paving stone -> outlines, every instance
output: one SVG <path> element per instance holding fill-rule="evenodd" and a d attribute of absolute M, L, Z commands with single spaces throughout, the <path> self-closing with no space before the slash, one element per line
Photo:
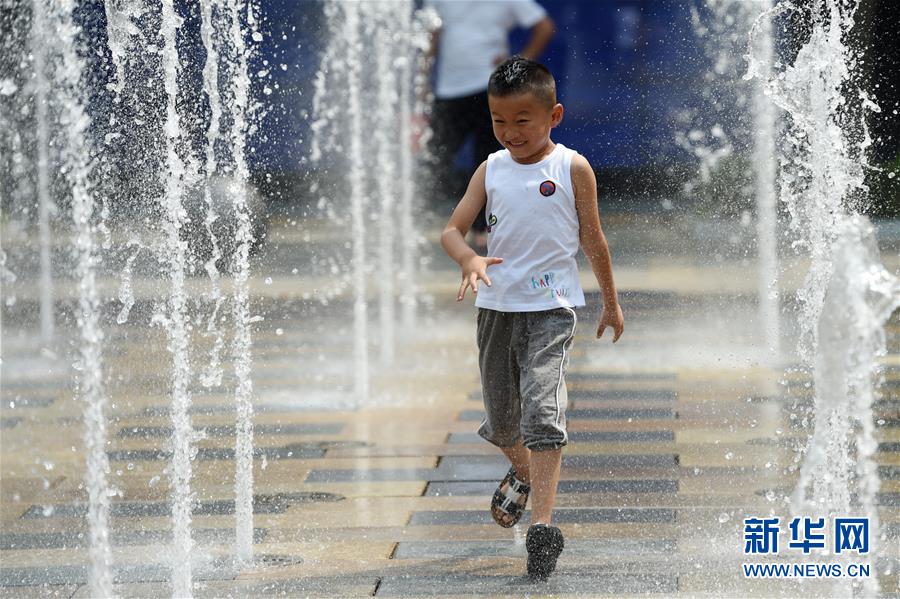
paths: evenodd
<path fill-rule="evenodd" d="M 337 434 L 345 427 L 344 423 L 302 423 L 298 424 L 254 424 L 254 436 L 268 436 L 310 434 L 320 435 Z M 172 433 L 172 427 L 164 426 L 129 426 L 121 428 L 117 436 L 121 438 L 168 438 Z M 235 425 L 209 425 L 195 427 L 198 431 L 202 429 L 209 438 L 235 437 Z"/>
<path fill-rule="evenodd" d="M 10 587 L 0 586 L 0 599 L 24 599 L 39 598 L 43 599 L 50 598 L 71 598 L 83 585 L 77 583 L 75 584 L 44 585 L 36 586 L 14 586 Z"/>
<path fill-rule="evenodd" d="M 884 506 L 900 507 L 900 493 L 894 492 L 882 492 L 876 494 L 876 504 Z"/>
<path fill-rule="evenodd" d="M 14 568 L 0 568 L 0 587 L 71 584 L 76 583 L 88 583 L 88 566 L 49 565 L 42 567 Z M 113 565 L 112 569 L 114 582 L 119 583 L 160 581 L 164 582 L 169 580 L 171 568 L 161 564 L 143 564 L 139 565 Z M 223 560 L 215 560 L 195 569 L 193 576 L 194 580 L 232 579 L 236 574 L 230 563 Z"/>
<path fill-rule="evenodd" d="M 29 408 L 46 408 L 51 406 L 56 402 L 57 398 L 55 397 L 45 397 L 27 396 L 23 397 L 19 396 L 12 400 L 5 400 L 4 410 L 11 410 Z"/>
<path fill-rule="evenodd" d="M 663 442 L 675 442 L 674 430 L 652 430 L 650 431 L 569 431 L 569 437 L 570 443 L 640 443 Z M 451 433 L 448 442 L 452 444 L 461 443 L 475 443 L 480 442 L 485 443 L 487 442 L 476 433 Z"/>
<path fill-rule="evenodd" d="M 259 414 L 277 412 L 292 413 L 323 410 L 321 405 L 308 407 L 301 403 L 294 404 L 286 403 L 255 403 L 254 412 Z M 189 415 L 206 415 L 235 414 L 235 404 L 193 404 L 188 410 Z M 145 407 L 142 411 L 143 415 L 154 417 L 165 417 L 170 415 L 170 406 L 161 405 Z M 341 413 L 350 413 L 354 411 L 345 406 L 341 409 Z M 272 388 L 271 384 L 265 387 Z M 260 377 L 255 377 L 256 381 Z"/>
<path fill-rule="evenodd" d="M 219 599 L 226 597 L 241 599 L 252 597 L 268 598 L 273 597 L 302 597 L 333 598 L 343 597 L 356 598 L 373 596 L 380 580 L 377 574 L 369 573 L 357 574 L 350 572 L 337 576 L 306 576 L 286 579 L 276 568 L 272 568 L 271 576 L 266 579 L 238 579 L 225 582 L 211 582 L 196 590 L 194 596 L 200 599 L 208 598 Z M 137 597 L 153 596 L 146 594 L 138 594 Z"/>
<path fill-rule="evenodd" d="M 0 533 L 0 550 L 21 550 L 89 547 L 89 535 L 85 532 L 61 532 L 26 534 Z M 142 530 L 113 530 L 110 534 L 111 546 L 134 546 L 164 544 L 172 543 L 172 530 Z M 224 529 L 194 528 L 191 533 L 195 542 L 201 545 L 230 544 L 234 542 L 235 529 Z M 254 543 L 261 543 L 269 532 L 263 528 L 254 528 Z"/>
<path fill-rule="evenodd" d="M 324 456 L 325 452 L 330 446 L 326 443 L 299 443 L 278 447 L 255 447 L 253 451 L 254 459 L 296 459 L 319 458 Z M 110 461 L 165 461 L 171 459 L 171 452 L 161 449 L 129 449 L 108 451 L 107 454 Z M 202 461 L 219 460 L 234 461 L 235 449 L 228 447 L 197 447 L 196 460 Z"/>
<path fill-rule="evenodd" d="M 674 467 L 678 465 L 678 456 L 674 454 L 576 454 L 572 455 L 564 455 L 562 462 L 564 468 L 606 468 L 629 467 Z"/>
<path fill-rule="evenodd" d="M 616 479 L 614 480 L 563 480 L 558 483 L 558 494 L 576 493 L 678 493 L 678 480 L 651 479 L 647 480 L 627 479 Z M 497 486 L 497 481 L 473 482 L 441 482 L 429 482 L 425 495 L 432 496 L 491 496 Z"/>
<path fill-rule="evenodd" d="M 504 556 L 515 557 L 526 554 L 524 547 L 507 540 L 493 540 L 489 541 L 415 541 L 398 543 L 393 559 L 483 557 Z M 643 539 L 606 538 L 602 539 L 567 539 L 565 545 L 565 556 L 590 556 L 608 554 L 661 554 L 674 553 L 677 549 L 677 541 L 673 539 Z"/>
<path fill-rule="evenodd" d="M 604 401 L 623 400 L 646 401 L 677 401 L 677 393 L 670 390 L 647 390 L 613 389 L 593 390 L 574 388 L 568 388 L 568 397 L 570 401 Z M 483 401 L 482 391 L 478 390 L 471 393 L 469 398 L 474 401 Z"/>
<path fill-rule="evenodd" d="M 370 469 L 366 470 L 354 469 L 317 469 L 310 471 L 304 482 L 339 482 L 362 481 L 428 481 L 434 474 L 434 469 L 426 468 L 418 468 L 414 469 Z"/>
<path fill-rule="evenodd" d="M 261 514 L 284 513 L 293 503 L 328 502 L 339 501 L 343 498 L 339 495 L 319 492 L 307 493 L 300 492 L 271 495 L 254 495 L 253 513 Z M 110 515 L 114 517 L 164 517 L 172 514 L 169 502 L 136 502 L 114 502 L 110 504 Z M 39 505 L 33 505 L 21 516 L 24 518 L 57 518 L 84 517 L 87 513 L 87 504 Z M 232 499 L 197 502 L 191 511 L 195 515 L 230 515 L 235 513 L 235 503 Z"/>
<path fill-rule="evenodd" d="M 671 390 L 643 390 L 621 389 L 587 390 L 583 389 L 568 389 L 568 399 L 582 401 L 632 400 L 637 401 L 677 401 L 677 393 Z"/>
<path fill-rule="evenodd" d="M 474 482 L 468 481 L 456 482 L 438 481 L 428 482 L 425 495 L 430 496 L 491 496 L 496 488 L 498 481 L 480 481 Z"/>
<path fill-rule="evenodd" d="M 639 420 L 646 419 L 655 420 L 676 419 L 676 414 L 675 410 L 667 408 L 594 408 L 580 409 L 581 408 L 567 411 L 567 416 L 568 420 L 585 419 L 616 420 Z"/>
<path fill-rule="evenodd" d="M 304 482 L 392 481 L 498 481 L 510 467 L 504 456 L 447 456 L 442 458 L 438 468 L 380 469 L 315 469 L 310 471 Z M 675 468 L 678 464 L 677 456 L 672 454 L 596 454 L 592 455 L 563 455 L 563 468 Z"/>
<path fill-rule="evenodd" d="M 446 474 L 447 478 L 441 479 L 433 477 L 427 480 L 492 480 L 501 478 L 509 468 L 509 463 L 503 455 L 484 456 L 443 456 L 437 469 Z M 670 467 L 678 464 L 677 455 L 667 454 L 562 454 L 562 468 L 605 468 L 628 467 Z"/>
<path fill-rule="evenodd" d="M 618 479 L 614 480 L 563 480 L 558 483 L 558 493 L 655 493 L 678 494 L 679 486 L 677 480 L 654 479 L 645 480 Z"/>
<path fill-rule="evenodd" d="M 668 408 L 590 408 L 569 410 L 566 415 L 569 420 L 582 419 L 620 420 L 635 419 L 674 419 L 676 415 L 675 410 Z M 484 410 L 461 410 L 458 417 L 458 421 L 479 422 L 484 419 Z"/>
<path fill-rule="evenodd" d="M 566 381 L 621 381 L 625 380 L 630 381 L 662 381 L 660 380 L 673 381 L 678 377 L 675 373 L 659 372 L 634 373 L 605 371 L 587 372 L 583 371 L 570 371 L 566 373 Z"/>
<path fill-rule="evenodd" d="M 612 508 L 604 509 L 582 508 L 558 508 L 553 513 L 554 521 L 560 523 L 599 523 L 606 522 L 629 523 L 660 523 L 675 522 L 676 510 L 651 508 L 642 509 L 632 508 Z M 416 511 L 411 515 L 410 525 L 449 525 L 490 524 L 494 523 L 489 510 L 476 510 Z M 523 523 L 530 517 L 530 510 L 523 517 Z"/>
<path fill-rule="evenodd" d="M 418 576 L 414 574 L 401 576 L 384 576 L 375 597 L 469 596 L 529 596 L 533 593 L 549 596 L 555 596 L 563 593 L 585 596 L 617 596 L 658 593 L 664 596 L 673 594 L 678 591 L 677 576 L 662 574 L 637 574 L 631 575 L 619 574 L 599 575 L 589 570 L 577 571 L 566 571 L 560 568 L 548 582 L 534 585 L 524 575 L 510 576 L 486 574 L 463 574 L 451 573 L 444 576 Z"/>
<path fill-rule="evenodd" d="M 883 480 L 900 480 L 900 465 L 896 466 L 890 465 L 878 465 L 878 471 L 879 477 Z"/>

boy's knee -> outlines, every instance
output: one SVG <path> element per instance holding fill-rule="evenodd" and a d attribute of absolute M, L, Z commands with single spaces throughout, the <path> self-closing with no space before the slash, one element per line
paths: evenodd
<path fill-rule="evenodd" d="M 535 451 L 539 452 L 543 451 L 558 450 L 567 445 L 567 440 L 554 441 L 538 440 L 539 441 L 525 442 L 524 445 L 531 451 Z"/>
<path fill-rule="evenodd" d="M 525 447 L 532 451 L 542 451 L 562 449 L 568 442 L 568 436 L 565 429 L 553 427 L 537 427 L 523 430 L 523 440 Z"/>
<path fill-rule="evenodd" d="M 510 427 L 500 430 L 491 426 L 487 421 L 478 428 L 477 434 L 490 443 L 500 448 L 505 448 L 515 446 L 521 441 L 521 437 L 517 428 Z"/>

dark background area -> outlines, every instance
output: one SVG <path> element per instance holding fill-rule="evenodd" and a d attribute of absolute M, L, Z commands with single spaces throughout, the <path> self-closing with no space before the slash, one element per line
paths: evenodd
<path fill-rule="evenodd" d="M 588 157 L 597 170 L 602 194 L 612 209 L 658 209 L 660 197 L 678 198 L 685 182 L 697 175 L 698 161 L 675 142 L 676 134 L 685 132 L 684 113 L 710 110 L 701 90 L 711 63 L 691 23 L 692 9 L 704 13 L 705 0 L 541 0 L 558 29 L 543 58 L 558 79 L 560 99 L 567 108 L 563 125 L 554 132 L 554 139 L 575 148 Z M 257 0 L 262 36 L 251 65 L 254 92 L 265 107 L 248 153 L 254 177 L 274 209 L 309 203 L 309 185 L 316 175 L 305 162 L 311 142 L 313 86 L 327 29 L 321 0 Z M 900 3 L 895 0 L 861 0 L 853 42 L 862 52 L 861 82 L 882 110 L 868 119 L 873 140 L 871 162 L 882 171 L 872 170 L 868 180 L 872 190 L 871 215 L 900 216 L 900 91 Z M 196 1 L 181 0 L 177 7 L 185 22 L 179 34 L 179 50 L 184 68 L 179 104 L 185 111 L 198 115 L 192 136 L 201 146 L 209 107 L 199 88 L 204 54 L 199 39 L 199 15 Z M 106 40 L 103 0 L 76 2 L 76 21 L 82 26 L 93 66 L 90 103 L 100 137 L 105 133 L 104 110 L 113 100 L 107 84 L 111 79 L 112 67 Z M 23 2 L 0 10 L 0 28 L 10 41 L 17 36 L 15 13 L 30 10 L 30 3 Z M 521 49 L 528 32 L 518 30 L 512 34 L 512 50 Z M 10 53 L 2 63 L 10 68 L 19 57 Z M 142 90 L 142 97 L 159 96 L 161 89 Z M 796 25 L 795 39 L 803 39 L 802 18 Z M 808 8 L 813 0 L 798 0 L 795 4 Z M 329 101 L 344 102 L 339 90 Z"/>
<path fill-rule="evenodd" d="M 696 160 L 675 143 L 675 134 L 685 126 L 677 119 L 680 112 L 705 110 L 701 89 L 710 64 L 690 21 L 692 7 L 704 12 L 701 0 L 542 0 L 543 5 L 557 25 L 557 33 L 542 59 L 558 78 L 559 96 L 567 109 L 564 124 L 554 132 L 554 139 L 585 153 L 598 172 L 603 192 L 621 205 L 640 204 L 647 198 L 679 194 L 683 182 L 697 173 Z M 291 195 L 304 187 L 301 160 L 306 154 L 310 138 L 308 115 L 312 109 L 312 86 L 323 44 L 324 19 L 319 1 L 261 0 L 264 37 L 258 59 L 288 66 L 287 70 L 270 69 L 275 82 L 256 146 L 253 170 L 273 176 L 269 195 Z M 862 79 L 883 111 L 870 118 L 873 164 L 900 171 L 900 96 L 897 89 L 900 82 L 900 3 L 890 0 L 862 0 L 857 16 L 859 36 L 854 40 L 865 48 Z M 900 215 L 900 177 L 890 178 L 876 172 L 870 178 L 874 196 L 872 213 L 884 215 Z M 528 32 L 518 30 L 512 34 L 511 49 L 521 49 Z"/>

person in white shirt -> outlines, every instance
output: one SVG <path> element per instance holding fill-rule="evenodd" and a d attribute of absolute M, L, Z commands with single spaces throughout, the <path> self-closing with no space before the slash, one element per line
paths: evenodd
<path fill-rule="evenodd" d="M 427 189 L 433 206 L 439 207 L 460 196 L 472 171 L 460 172 L 454 167 L 456 157 L 466 140 L 474 136 L 474 165 L 480 164 L 498 147 L 491 130 L 486 91 L 489 78 L 495 67 L 509 56 L 509 33 L 518 26 L 530 30 L 530 38 L 519 54 L 532 59 L 538 58 L 554 35 L 556 26 L 544 10 L 535 0 L 425 0 L 425 6 L 434 8 L 440 17 L 441 26 L 432 39 L 431 52 L 437 56 L 433 84 L 435 101 L 431 116 L 432 137 L 426 156 L 428 175 Z M 485 216 L 482 210 L 473 225 L 473 245 L 483 249 L 487 242 Z"/>
<path fill-rule="evenodd" d="M 564 545 L 562 532 L 551 523 L 561 465 L 561 448 L 568 443 L 566 424 L 567 393 L 564 379 L 577 320 L 574 308 L 585 304 L 575 258 L 581 246 L 598 281 L 603 301 L 597 331 L 598 339 L 609 326 L 617 342 L 625 326 L 615 286 L 609 249 L 600 222 L 595 175 L 586 157 L 551 140 L 550 133 L 563 120 L 563 105 L 557 102 L 555 79 L 544 65 L 522 57 L 513 57 L 498 66 L 489 80 L 488 97 L 493 133 L 504 149 L 493 153 L 477 168 L 441 236 L 443 249 L 461 266 L 462 278 L 457 300 L 462 301 L 469 287 L 476 296 L 478 345 L 485 418 L 477 431 L 481 437 L 501 449 L 512 465 L 492 498 L 491 513 L 498 525 L 511 527 L 520 519 L 532 489 L 534 497 L 530 526 L 526 538 L 528 575 L 542 581 L 551 575 Z M 488 208 L 487 256 L 480 256 L 465 243 L 465 236 L 479 211 Z"/>

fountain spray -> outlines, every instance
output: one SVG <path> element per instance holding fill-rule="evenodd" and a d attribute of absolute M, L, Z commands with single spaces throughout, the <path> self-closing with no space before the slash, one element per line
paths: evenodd
<path fill-rule="evenodd" d="M 819 0 L 811 6 L 811 34 L 792 62 L 777 73 L 759 52 L 759 22 L 791 12 L 804 14 L 797 6 L 784 2 L 762 16 L 751 34 L 749 78 L 757 77 L 764 83 L 767 95 L 790 115 L 786 152 L 781 161 L 780 194 L 790 213 L 795 248 L 809 252 L 810 267 L 803 285 L 799 291 L 801 336 L 798 348 L 803 363 L 812 368 L 815 387 L 813 432 L 790 504 L 794 514 L 837 516 L 859 509 L 870 521 L 870 554 L 877 555 L 879 528 L 875 497 L 880 484 L 873 456 L 876 449 L 872 411 L 873 393 L 882 374 L 877 358 L 885 353 L 884 323 L 900 303 L 900 282 L 880 265 L 872 225 L 856 212 L 866 203 L 867 150 L 871 142 L 866 123 L 867 113 L 878 109 L 859 86 L 855 70 L 859 58 L 847 42 L 858 3 Z M 872 597 L 879 593 L 878 577 L 864 579 L 862 591 Z"/>
<path fill-rule="evenodd" d="M 32 12 L 32 61 L 35 80 L 34 86 L 37 156 L 37 187 L 39 219 L 40 261 L 40 323 L 41 339 L 44 344 L 51 344 L 54 332 L 53 295 L 52 279 L 50 215 L 51 209 L 49 163 L 49 147 L 48 96 L 49 88 L 46 71 L 47 51 L 45 12 L 47 8 L 41 0 L 34 0 Z"/>
<path fill-rule="evenodd" d="M 171 418 L 173 426 L 172 444 L 172 461 L 168 472 L 171 482 L 171 496 L 173 527 L 172 578 L 173 596 L 190 598 L 192 589 L 192 575 L 191 558 L 194 543 L 191 532 L 191 510 L 193 497 L 191 493 L 193 428 L 189 412 L 190 400 L 189 384 L 191 379 L 188 332 L 187 299 L 185 285 L 185 276 L 187 264 L 187 243 L 179 236 L 186 217 L 183 206 L 185 166 L 178 152 L 181 129 L 176 105 L 178 64 L 176 37 L 180 22 L 175 13 L 173 0 L 163 0 L 160 31 L 163 42 L 162 66 L 167 102 L 164 128 L 166 147 L 165 193 L 162 199 L 165 212 L 164 228 L 166 239 L 170 292 L 168 302 L 168 313 L 164 321 L 173 361 Z"/>
<path fill-rule="evenodd" d="M 107 399 L 103 381 L 102 353 L 104 337 L 100 322 L 100 302 L 96 281 L 96 269 L 99 262 L 96 219 L 97 211 L 90 179 L 91 172 L 88 128 L 91 121 L 85 111 L 82 97 L 84 65 L 76 52 L 76 29 L 72 21 L 73 0 L 53 0 L 47 7 L 35 2 L 35 27 L 54 32 L 54 40 L 48 45 L 55 50 L 56 58 L 53 62 L 54 94 L 64 135 L 61 157 L 64 172 L 71 192 L 75 239 L 72 249 L 79 283 L 77 322 L 81 333 L 79 391 L 80 398 L 84 405 L 84 440 L 87 450 L 86 479 L 91 565 L 89 583 L 92 596 L 112 597 L 111 552 L 109 534 L 109 495 L 107 479 L 109 464 L 107 453 Z"/>
<path fill-rule="evenodd" d="M 229 33 L 232 65 L 231 92 L 233 98 L 230 142 L 236 175 L 229 193 L 233 200 L 237 244 L 232 257 L 231 273 L 233 285 L 232 315 L 234 323 L 234 338 L 232 344 L 232 354 L 237 382 L 235 393 L 236 421 L 235 475 L 236 513 L 236 557 L 241 561 L 249 562 L 252 558 L 253 524 L 252 504 L 253 498 L 253 427 L 252 382 L 250 374 L 252 364 L 249 304 L 249 254 L 253 239 L 246 197 L 249 184 L 249 174 L 245 154 L 245 140 L 249 107 L 249 80 L 247 62 L 247 49 L 242 32 L 240 18 L 242 10 L 246 9 L 251 35 L 258 36 L 251 5 L 235 0 L 229 0 L 225 5 L 230 21 Z"/>

